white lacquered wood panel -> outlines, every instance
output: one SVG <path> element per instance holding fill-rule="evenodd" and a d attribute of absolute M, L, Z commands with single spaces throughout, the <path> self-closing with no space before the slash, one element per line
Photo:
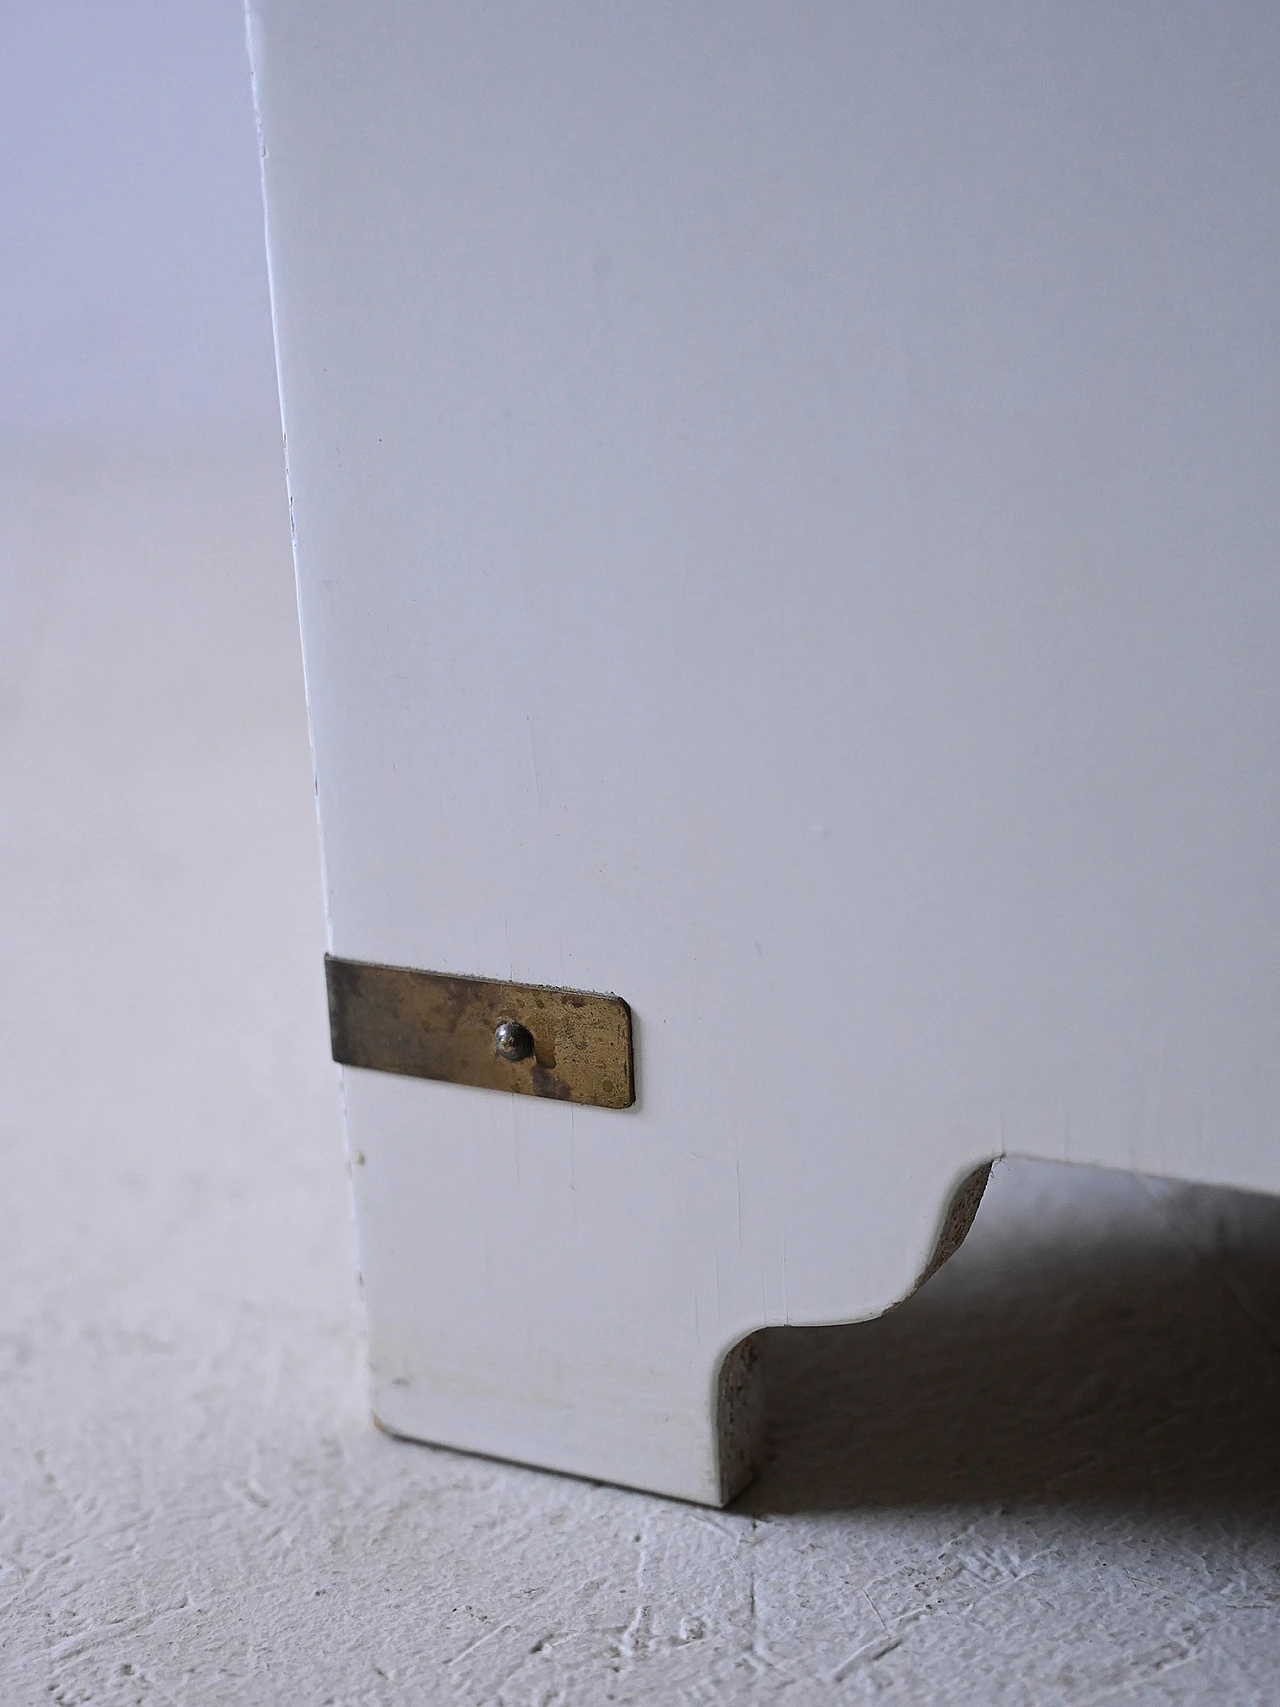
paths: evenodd
<path fill-rule="evenodd" d="M 273 284 L 333 952 L 354 958 L 620 993 L 635 1012 L 639 1102 L 627 1112 L 574 1109 L 349 1071 L 346 1090 L 380 1416 L 403 1432 L 715 1500 L 714 1377 L 724 1351 L 756 1326 L 871 1315 L 907 1292 L 930 1256 L 949 1195 L 972 1165 L 1005 1150 L 1275 1190 L 1280 1083 L 1275 261 L 1277 24 L 1264 8 L 822 5 L 383 4 L 371 9 L 250 0 Z"/>

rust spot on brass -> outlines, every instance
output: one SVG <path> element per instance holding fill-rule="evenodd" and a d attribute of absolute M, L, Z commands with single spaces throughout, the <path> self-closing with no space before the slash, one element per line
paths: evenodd
<path fill-rule="evenodd" d="M 630 1008 L 615 996 L 408 969 L 326 956 L 333 1060 L 345 1065 L 602 1107 L 625 1108 L 634 1102 Z"/>

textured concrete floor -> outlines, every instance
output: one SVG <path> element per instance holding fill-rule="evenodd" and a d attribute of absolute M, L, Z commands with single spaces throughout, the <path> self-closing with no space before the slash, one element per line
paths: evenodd
<path fill-rule="evenodd" d="M 311 1703 L 898 1702 L 915 1704 L 1273 1703 L 1280 1698 L 1280 1203 L 1023 1163 L 1002 1166 L 967 1247 L 917 1298 L 877 1324 L 769 1335 L 774 1453 L 765 1475 L 723 1515 L 385 1439 L 367 1421 L 335 1077 L 326 1057 L 317 863 L 284 512 L 274 449 L 203 447 L 126 457 L 84 450 L 0 455 L 0 954 L 4 1069 L 0 1090 L 0 1703 Z"/>

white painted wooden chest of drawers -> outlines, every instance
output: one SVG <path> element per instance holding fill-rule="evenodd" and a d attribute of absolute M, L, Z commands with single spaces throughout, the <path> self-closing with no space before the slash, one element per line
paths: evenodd
<path fill-rule="evenodd" d="M 343 1072 L 378 1420 L 394 1432 L 716 1503 L 750 1473 L 756 1405 L 748 1336 L 764 1325 L 867 1317 L 907 1294 L 976 1198 L 976 1170 L 1007 1152 L 1280 1190 L 1280 576 L 1277 569 L 1278 13 L 1262 5 L 889 4 L 887 0 L 379 0 L 371 6 L 249 0 L 274 300 L 331 944 L 339 960 L 620 996 L 630 1009 L 636 1098 L 621 1109 L 350 1066 Z"/>

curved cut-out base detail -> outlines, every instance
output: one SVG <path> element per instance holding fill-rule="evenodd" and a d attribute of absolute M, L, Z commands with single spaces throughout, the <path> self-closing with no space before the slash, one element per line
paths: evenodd
<path fill-rule="evenodd" d="M 765 1389 L 761 1351 L 764 1330 L 757 1330 L 730 1348 L 721 1362 L 717 1383 L 716 1428 L 720 1505 L 727 1504 L 753 1480 L 762 1467 L 767 1443 Z"/>
<path fill-rule="evenodd" d="M 934 1250 L 911 1291 L 917 1291 L 956 1253 L 971 1230 L 988 1183 L 994 1162 L 990 1160 L 977 1166 L 965 1176 L 953 1195 L 943 1220 Z"/>
<path fill-rule="evenodd" d="M 720 1505 L 728 1504 L 752 1482 L 762 1469 L 768 1444 L 766 1379 L 762 1354 L 765 1329 L 761 1327 L 733 1345 L 721 1361 L 716 1380 L 716 1443 Z M 921 1288 L 959 1249 L 973 1226 L 995 1162 L 989 1160 L 971 1169 L 957 1185 L 944 1212 L 932 1252 L 914 1284 L 902 1297 L 888 1300 L 876 1315 L 888 1314 Z"/>

